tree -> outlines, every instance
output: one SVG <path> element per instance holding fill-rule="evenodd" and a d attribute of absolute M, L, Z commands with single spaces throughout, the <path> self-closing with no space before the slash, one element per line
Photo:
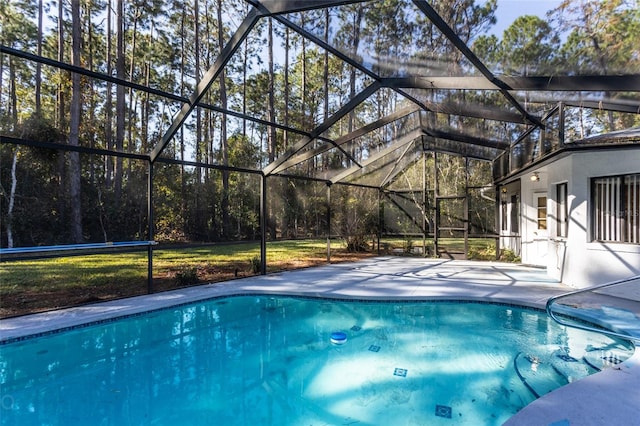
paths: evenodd
<path fill-rule="evenodd" d="M 504 32 L 500 49 L 499 62 L 503 67 L 502 72 L 508 75 L 520 75 L 524 76 L 535 75 L 546 75 L 551 72 L 555 53 L 559 47 L 559 39 L 547 22 L 536 16 L 526 15 L 517 18 Z"/>
<path fill-rule="evenodd" d="M 117 33 L 116 40 L 116 78 L 124 80 L 126 77 L 125 50 L 125 28 L 124 5 L 124 0 L 116 0 L 116 8 L 117 12 L 116 23 L 116 29 Z M 122 85 L 116 85 L 116 124 L 115 151 L 124 152 L 125 124 L 126 111 L 125 108 L 125 87 Z M 122 157 L 116 157 L 114 175 L 114 193 L 116 208 L 120 205 L 122 193 L 123 179 L 123 161 Z"/>
<path fill-rule="evenodd" d="M 75 243 L 81 243 L 83 239 L 82 232 L 81 180 L 81 169 L 79 152 L 68 152 L 68 163 L 70 215 L 70 229 L 71 241 Z M 82 111 L 82 100 L 80 75 L 76 73 L 72 73 L 72 95 L 70 107 L 70 121 L 69 144 L 72 146 L 79 146 L 80 118 Z M 82 46 L 81 24 L 80 11 L 80 0 L 72 0 L 71 4 L 72 20 L 72 65 L 80 66 L 80 61 Z"/>
<path fill-rule="evenodd" d="M 557 24 L 558 31 L 567 34 L 567 39 L 562 48 L 563 62 L 568 70 L 580 74 L 589 74 L 632 73 L 636 72 L 640 66 L 640 11 L 637 0 L 611 0 L 607 1 L 593 0 L 585 0 L 575 1 L 563 0 L 557 8 L 550 12 L 551 21 Z"/>
<path fill-rule="evenodd" d="M 221 207 L 223 218 L 223 232 L 226 237 L 229 231 L 229 174 L 227 170 L 223 170 L 222 175 L 222 203 Z M 227 136 L 227 119 L 226 114 L 223 114 L 221 120 L 220 136 L 221 142 L 222 160 L 225 167 L 229 165 L 228 151 L 229 151 Z M 222 0 L 218 0 L 217 18 L 218 22 L 218 47 L 221 52 L 224 45 L 224 29 L 222 23 L 222 13 L 223 5 Z M 220 99 L 222 108 L 227 110 L 227 94 L 225 78 L 226 74 L 223 69 L 220 74 Z"/>
<path fill-rule="evenodd" d="M 563 72 L 567 72 L 586 75 L 623 74 L 637 73 L 640 68 L 640 8 L 637 0 L 611 0 L 607 1 L 583 0 L 576 2 L 565 0 L 549 14 L 551 18 L 561 32 L 567 36 L 560 52 L 560 62 L 564 67 Z M 623 128 L 633 126 L 633 119 L 609 111 L 605 114 L 594 110 L 589 113 L 580 110 L 577 119 L 578 137 L 585 137 L 592 131 L 586 127 L 593 126 L 598 131 L 607 125 L 609 131 L 614 131 L 617 127 Z M 629 96 L 624 93 L 613 93 L 614 97 Z"/>

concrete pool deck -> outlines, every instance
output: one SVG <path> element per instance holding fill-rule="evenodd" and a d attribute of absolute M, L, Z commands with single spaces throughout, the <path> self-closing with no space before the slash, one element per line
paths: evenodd
<path fill-rule="evenodd" d="M 109 319 L 225 295 L 266 293 L 335 298 L 389 299 L 454 299 L 511 303 L 544 309 L 547 298 L 574 290 L 547 277 L 545 270 L 512 264 L 400 257 L 377 257 L 358 262 L 339 264 L 252 277 L 84 306 L 0 320 L 0 342 Z M 565 386 L 542 397 L 527 406 L 508 421 L 506 425 L 545 425 L 554 426 L 631 424 L 640 420 L 640 350 L 619 365 Z"/>

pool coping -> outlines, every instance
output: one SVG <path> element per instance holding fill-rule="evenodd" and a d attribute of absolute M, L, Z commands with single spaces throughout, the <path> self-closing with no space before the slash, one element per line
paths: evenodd
<path fill-rule="evenodd" d="M 544 270 L 518 265 L 494 262 L 453 261 L 437 259 L 378 257 L 351 263 L 344 263 L 244 278 L 227 282 L 208 284 L 160 293 L 110 301 L 0 320 L 0 344 L 21 340 L 91 324 L 109 321 L 125 316 L 136 316 L 152 310 L 164 309 L 208 299 L 233 295 L 268 294 L 337 299 L 384 300 L 458 300 L 466 302 L 493 302 L 543 309 L 547 298 L 573 289 L 548 278 Z M 640 417 L 640 386 L 640 350 L 636 350 L 633 356 L 614 369 L 608 369 L 560 388 L 532 402 L 505 423 L 505 425 L 548 425 L 553 426 L 621 424 Z"/>

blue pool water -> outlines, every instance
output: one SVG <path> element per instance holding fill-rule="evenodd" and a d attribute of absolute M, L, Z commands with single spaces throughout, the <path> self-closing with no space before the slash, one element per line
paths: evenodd
<path fill-rule="evenodd" d="M 541 311 L 496 304 L 440 302 L 362 302 L 288 297 L 240 296 L 212 300 L 0 345 L 1 425 L 389 425 L 394 424 L 499 425 L 538 396 L 569 382 L 625 360 L 634 352 L 631 344 L 604 336 L 558 326 Z"/>

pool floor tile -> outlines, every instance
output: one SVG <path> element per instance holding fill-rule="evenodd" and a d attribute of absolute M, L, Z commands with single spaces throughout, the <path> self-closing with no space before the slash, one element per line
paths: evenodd
<path fill-rule="evenodd" d="M 401 377 L 406 377 L 407 375 L 408 370 L 406 369 L 399 368 L 395 368 L 393 375 Z"/>
<path fill-rule="evenodd" d="M 557 355 L 558 357 L 564 361 L 569 362 L 578 362 L 578 360 L 570 355 L 563 354 L 561 355 Z"/>
<path fill-rule="evenodd" d="M 435 416 L 451 419 L 452 417 L 452 408 L 448 406 L 440 405 L 436 405 L 435 412 Z"/>

